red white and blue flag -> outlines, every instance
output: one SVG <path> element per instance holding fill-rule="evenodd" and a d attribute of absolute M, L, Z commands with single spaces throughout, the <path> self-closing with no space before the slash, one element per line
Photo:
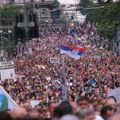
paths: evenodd
<path fill-rule="evenodd" d="M 70 57 L 75 59 L 76 60 L 80 58 L 86 51 L 88 49 L 84 48 L 80 48 L 75 46 L 72 46 L 64 45 L 61 50 L 60 53 L 63 54 L 65 53 L 66 54 Z"/>

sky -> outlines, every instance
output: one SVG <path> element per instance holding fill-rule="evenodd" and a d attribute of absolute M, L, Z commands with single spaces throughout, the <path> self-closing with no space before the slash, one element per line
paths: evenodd
<path fill-rule="evenodd" d="M 63 4 L 63 3 L 66 4 L 75 4 L 75 0 L 58 0 L 59 2 Z M 76 0 L 76 1 L 77 1 L 78 0 Z"/>

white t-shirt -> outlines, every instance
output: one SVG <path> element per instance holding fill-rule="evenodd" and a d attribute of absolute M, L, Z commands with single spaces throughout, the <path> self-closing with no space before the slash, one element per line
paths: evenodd
<path fill-rule="evenodd" d="M 101 116 L 97 115 L 96 114 L 95 120 L 104 120 Z"/>

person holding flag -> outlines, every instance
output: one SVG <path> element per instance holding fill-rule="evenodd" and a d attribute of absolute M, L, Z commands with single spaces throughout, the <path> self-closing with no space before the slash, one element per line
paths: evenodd
<path fill-rule="evenodd" d="M 72 46 L 64 45 L 60 52 L 61 54 L 65 54 L 64 53 L 68 55 L 70 57 L 74 58 L 76 60 L 80 58 L 83 54 L 85 52 L 86 52 L 87 49 L 85 48 L 79 48 L 75 46 Z M 67 82 L 67 74 L 65 68 L 64 55 L 62 55 L 62 80 L 61 85 L 62 89 L 61 94 L 61 100 L 64 101 L 68 101 L 69 99 Z"/>

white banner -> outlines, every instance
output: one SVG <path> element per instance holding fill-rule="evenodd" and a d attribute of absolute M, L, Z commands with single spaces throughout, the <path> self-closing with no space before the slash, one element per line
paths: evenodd
<path fill-rule="evenodd" d="M 118 104 L 119 102 L 120 104 L 120 87 L 117 88 L 108 92 L 108 98 L 110 96 L 114 96 L 116 99 Z"/>
<path fill-rule="evenodd" d="M 16 76 L 14 66 L 14 62 L 13 61 L 9 61 L 7 62 L 0 62 L 0 79 L 2 80 L 11 79 L 15 80 L 16 78 Z"/>
<path fill-rule="evenodd" d="M 9 61 L 5 62 L 0 62 L 0 70 L 3 69 L 7 69 L 14 68 L 14 62 L 12 61 Z"/>
<path fill-rule="evenodd" d="M 15 71 L 14 67 L 13 69 L 6 69 L 0 70 L 1 81 L 2 80 L 11 79 L 15 80 L 16 78 Z"/>
<path fill-rule="evenodd" d="M 38 100 L 31 100 L 30 103 L 32 107 L 33 108 L 41 102 Z"/>
<path fill-rule="evenodd" d="M 50 63 L 55 63 L 53 64 L 57 63 L 55 64 L 59 63 L 59 58 L 57 57 L 52 57 L 54 58 L 50 58 Z"/>

